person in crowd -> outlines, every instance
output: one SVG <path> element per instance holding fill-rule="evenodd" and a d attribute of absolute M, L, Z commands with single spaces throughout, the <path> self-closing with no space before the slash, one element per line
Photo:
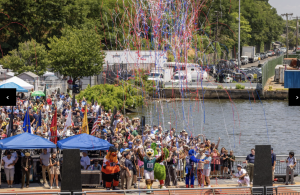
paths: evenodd
<path fill-rule="evenodd" d="M 4 171 L 6 176 L 7 184 L 8 182 L 8 187 L 11 188 L 13 187 L 14 175 L 14 171 L 15 171 L 14 167 L 17 159 L 13 157 L 12 156 L 10 151 L 7 151 L 5 157 L 3 157 L 2 162 L 2 166 L 4 166 Z"/>
<path fill-rule="evenodd" d="M 178 155 L 176 151 L 178 149 L 175 147 L 173 147 L 169 154 L 169 156 L 166 161 L 167 161 L 166 172 L 166 176 L 165 185 L 166 187 L 170 186 L 171 180 L 173 184 L 173 186 L 177 187 L 177 179 L 176 168 Z"/>
<path fill-rule="evenodd" d="M 201 186 L 202 182 L 204 185 L 204 181 L 202 181 L 203 170 L 204 168 L 204 163 L 198 163 L 197 166 L 197 173 L 198 185 Z M 199 153 L 197 153 L 196 158 L 202 160 L 205 158 L 204 149 L 201 148 L 197 150 L 199 150 Z"/>
<path fill-rule="evenodd" d="M 274 183 L 274 177 L 276 162 L 276 155 L 273 151 L 273 148 L 271 148 L 271 153 L 272 167 L 272 180 Z"/>
<path fill-rule="evenodd" d="M 253 148 L 252 147 L 251 152 L 249 155 L 247 155 L 246 159 L 247 171 L 250 178 L 250 183 L 252 183 L 253 182 L 254 170 L 255 153 L 255 149 Z"/>
<path fill-rule="evenodd" d="M 129 152 L 131 150 L 126 151 L 124 149 L 121 153 L 122 156 L 121 157 L 119 163 L 120 161 L 120 171 L 121 185 L 120 183 L 121 189 L 124 189 L 124 183 L 126 179 L 126 172 L 129 172 L 129 169 L 125 166 L 126 156 L 125 158 L 125 153 Z"/>
<path fill-rule="evenodd" d="M 212 158 L 211 165 L 211 169 L 212 175 L 213 177 L 217 177 L 218 175 L 217 176 L 219 169 L 220 171 L 220 154 L 216 148 L 214 148 L 211 154 Z"/>
<path fill-rule="evenodd" d="M 60 166 L 58 158 L 56 157 L 56 153 L 53 153 L 51 158 L 50 161 L 50 165 L 49 165 L 51 169 L 50 171 L 51 173 L 50 185 L 50 189 L 54 188 L 53 187 L 53 180 L 55 176 L 56 185 L 56 188 L 59 188 L 58 183 L 58 176 L 60 173 L 59 164 Z"/>
<path fill-rule="evenodd" d="M 291 174 L 291 184 L 295 184 L 294 181 L 294 170 L 297 163 L 297 161 L 295 157 L 294 156 L 294 152 L 289 152 L 289 156 L 286 160 L 286 166 L 287 164 L 286 171 L 286 178 L 285 182 L 286 181 L 285 185 L 288 185 L 289 179 L 289 174 Z"/>
<path fill-rule="evenodd" d="M 132 180 L 133 172 L 133 168 L 134 164 L 133 166 L 131 159 L 130 161 L 131 157 L 131 155 L 130 151 L 124 154 L 124 155 L 126 159 L 125 159 L 126 175 L 125 173 L 126 179 L 126 184 L 127 190 L 131 189 Z"/>
<path fill-rule="evenodd" d="M 231 150 L 229 155 L 230 161 L 229 167 L 230 173 L 232 173 L 233 167 L 235 160 L 235 156 L 232 150 Z"/>
<path fill-rule="evenodd" d="M 42 172 L 43 180 L 43 184 L 48 184 L 46 177 L 46 171 L 47 171 L 49 179 L 50 182 L 50 166 L 49 168 L 50 160 L 50 153 L 47 152 L 47 149 L 43 149 L 42 155 L 41 153 L 40 156 L 40 162 L 42 166 Z"/>
<path fill-rule="evenodd" d="M 223 169 L 224 177 L 221 178 L 224 178 L 226 179 L 228 176 L 228 169 L 230 165 L 230 156 L 228 155 L 228 151 L 226 150 L 224 150 L 224 153 L 221 158 L 222 158 L 223 162 L 222 161 L 223 165 Z"/>
<path fill-rule="evenodd" d="M 205 157 L 203 158 L 204 162 L 203 172 L 202 177 L 202 181 L 201 186 L 203 189 L 204 185 L 204 181 L 206 181 L 209 188 L 211 187 L 210 184 L 210 177 L 211 165 L 211 161 L 212 159 L 209 151 L 206 151 L 205 153 Z"/>
<path fill-rule="evenodd" d="M 29 152 L 26 152 L 25 155 L 25 157 L 23 157 L 21 162 L 22 170 L 22 183 L 21 188 L 22 190 L 25 184 L 25 176 L 26 178 L 26 188 L 30 187 L 29 186 L 29 179 L 30 173 L 33 163 L 33 161 L 32 157 L 31 157 Z"/>
<path fill-rule="evenodd" d="M 238 169 L 237 173 L 232 175 L 234 179 L 235 178 L 238 178 L 238 182 L 237 180 L 239 186 L 242 186 L 244 184 L 248 186 L 246 187 L 250 187 L 250 179 L 248 175 L 246 170 L 242 168 L 243 167 L 239 164 L 238 163 L 237 168 Z"/>
<path fill-rule="evenodd" d="M 82 156 L 80 161 L 82 169 L 83 170 L 88 170 L 88 169 L 90 165 L 90 157 L 89 159 L 87 151 L 83 151 L 82 154 L 84 156 Z"/>

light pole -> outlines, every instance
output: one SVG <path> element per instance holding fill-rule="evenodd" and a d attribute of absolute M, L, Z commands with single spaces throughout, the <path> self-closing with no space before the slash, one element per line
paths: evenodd
<path fill-rule="evenodd" d="M 238 18 L 239 22 L 238 27 L 238 73 L 240 73 L 240 0 L 239 1 L 239 14 Z"/>

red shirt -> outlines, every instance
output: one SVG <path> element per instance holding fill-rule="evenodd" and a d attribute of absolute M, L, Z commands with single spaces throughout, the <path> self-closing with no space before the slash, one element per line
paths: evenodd
<path fill-rule="evenodd" d="M 52 105 L 52 101 L 51 98 L 47 98 L 47 100 L 46 100 L 48 104 L 48 105 Z"/>

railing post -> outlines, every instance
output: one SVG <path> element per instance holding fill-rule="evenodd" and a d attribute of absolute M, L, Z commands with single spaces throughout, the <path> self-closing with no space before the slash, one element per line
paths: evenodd
<path fill-rule="evenodd" d="M 169 195 L 171 195 L 170 190 L 169 188 L 168 193 L 169 191 Z"/>

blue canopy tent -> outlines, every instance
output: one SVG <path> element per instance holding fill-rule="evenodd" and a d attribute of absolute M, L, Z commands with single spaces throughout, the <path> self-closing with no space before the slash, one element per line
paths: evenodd
<path fill-rule="evenodd" d="M 10 83 L 7 83 L 0 85 L 0 88 L 16 88 L 16 91 L 19 92 L 29 92 L 27 91 L 29 90 L 25 89 L 17 84 L 12 82 L 8 82 Z"/>
<path fill-rule="evenodd" d="M 0 149 L 4 150 L 7 149 L 32 149 L 51 148 L 56 148 L 56 145 L 48 140 L 39 136 L 28 133 L 24 133 L 17 135 L 1 140 L 0 141 Z"/>
<path fill-rule="evenodd" d="M 90 150 L 108 150 L 110 146 L 113 146 L 107 141 L 90 135 L 83 133 L 85 134 L 81 134 L 69 137 L 69 138 L 64 139 L 57 142 L 57 146 L 61 149 L 71 149 Z"/>

